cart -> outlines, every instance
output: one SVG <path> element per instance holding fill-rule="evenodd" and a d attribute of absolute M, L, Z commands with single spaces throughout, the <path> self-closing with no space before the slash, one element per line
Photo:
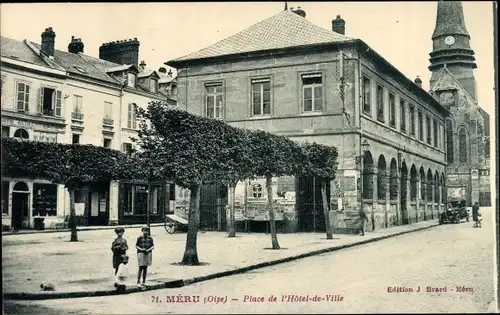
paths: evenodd
<path fill-rule="evenodd" d="M 165 227 L 166 232 L 170 234 L 174 234 L 176 231 L 187 228 L 188 221 L 185 219 L 177 215 L 173 214 L 170 214 L 165 216 L 164 229 Z"/>

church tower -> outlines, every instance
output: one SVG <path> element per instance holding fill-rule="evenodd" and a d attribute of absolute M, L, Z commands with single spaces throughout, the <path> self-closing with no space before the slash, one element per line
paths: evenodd
<path fill-rule="evenodd" d="M 430 86 L 432 87 L 443 67 L 446 67 L 461 84 L 473 98 L 477 102 L 477 94 L 476 83 L 473 71 L 477 66 L 475 62 L 474 52 L 470 46 L 470 36 L 465 25 L 462 3 L 458 1 L 438 1 L 436 24 L 432 37 L 433 43 L 433 50 L 430 54 L 430 64 L 429 69 L 432 73 L 430 81 Z"/>

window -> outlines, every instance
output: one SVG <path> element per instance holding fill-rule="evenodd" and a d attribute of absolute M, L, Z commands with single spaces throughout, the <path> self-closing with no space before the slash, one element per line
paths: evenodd
<path fill-rule="evenodd" d="M 111 148 L 112 140 L 113 139 L 105 138 L 104 138 L 103 142 L 103 146 L 106 148 Z"/>
<path fill-rule="evenodd" d="M 418 135 L 419 133 L 418 139 L 421 141 L 423 141 L 423 122 L 423 116 L 421 111 L 419 111 L 418 114 Z"/>
<path fill-rule="evenodd" d="M 18 82 L 17 85 L 17 107 L 16 107 L 18 111 L 22 111 L 29 112 L 29 107 L 30 89 L 30 85 L 27 84 L 22 82 Z"/>
<path fill-rule="evenodd" d="M 8 138 L 10 135 L 10 127 L 8 126 L 2 126 L 2 138 Z"/>
<path fill-rule="evenodd" d="M 128 73 L 127 79 L 128 77 L 128 81 L 127 83 L 128 87 L 130 87 L 134 88 L 136 84 L 136 75 L 133 73 Z"/>
<path fill-rule="evenodd" d="M 449 163 L 453 163 L 454 161 L 454 137 L 453 128 L 451 120 L 447 119 L 446 122 L 446 138 L 447 146 L 446 150 L 447 162 Z"/>
<path fill-rule="evenodd" d="M 82 96 L 74 95 L 73 110 L 74 113 L 83 113 L 83 98 Z"/>
<path fill-rule="evenodd" d="M 406 106 L 405 102 L 401 100 L 400 103 L 401 107 L 400 108 L 400 126 L 401 132 L 405 133 L 406 131 Z"/>
<path fill-rule="evenodd" d="M 206 88 L 206 116 L 210 118 L 216 118 L 218 119 L 223 118 L 223 90 L 222 83 L 216 83 L 214 84 L 207 84 L 205 88 Z"/>
<path fill-rule="evenodd" d="M 32 204 L 33 211 L 33 216 L 57 216 L 57 185 L 53 184 L 45 184 L 33 183 L 33 206 Z"/>
<path fill-rule="evenodd" d="M 382 86 L 377 85 L 377 95 L 376 93 L 377 99 L 377 120 L 381 122 L 385 122 L 384 113 L 384 90 Z"/>
<path fill-rule="evenodd" d="M 104 102 L 104 118 L 107 119 L 113 119 L 112 107 L 112 103 L 110 102 Z"/>
<path fill-rule="evenodd" d="M 414 106 L 410 105 L 409 110 L 409 115 L 410 131 L 410 135 L 415 136 L 415 110 Z"/>
<path fill-rule="evenodd" d="M 137 120 L 136 113 L 137 105 L 134 103 L 129 103 L 128 108 L 128 112 L 127 127 L 131 129 L 136 129 L 137 127 Z"/>
<path fill-rule="evenodd" d="M 431 127 L 432 127 L 430 118 L 427 115 L 426 118 L 426 132 L 427 144 L 432 145 L 432 134 Z"/>
<path fill-rule="evenodd" d="M 72 137 L 72 144 L 80 144 L 80 134 L 73 134 Z"/>
<path fill-rule="evenodd" d="M 362 93 L 363 97 L 363 112 L 371 116 L 371 102 L 372 104 L 371 95 L 371 82 L 369 78 L 365 77 L 363 77 L 363 83 L 362 87 L 363 89 Z"/>
<path fill-rule="evenodd" d="M 439 133 L 437 121 L 433 120 L 433 133 L 434 143 L 434 147 L 438 148 Z"/>
<path fill-rule="evenodd" d="M 119 188 L 120 202 L 120 209 L 123 209 L 124 215 L 147 215 L 148 209 L 148 196 L 150 201 L 150 214 L 155 215 L 162 213 L 165 206 L 165 202 L 166 192 L 163 186 L 159 185 L 151 185 L 150 188 L 151 193 L 148 193 L 148 185 L 138 185 L 121 183 Z"/>
<path fill-rule="evenodd" d="M 255 79 L 257 80 L 252 80 L 251 84 L 252 90 L 252 116 L 271 115 L 271 88 L 270 79 Z"/>
<path fill-rule="evenodd" d="M 39 112 L 44 115 L 60 117 L 61 115 L 62 93 L 61 91 L 46 87 L 42 87 L 40 90 L 39 108 Z"/>
<path fill-rule="evenodd" d="M 153 79 L 150 79 L 149 82 L 150 92 L 155 93 L 157 92 L 157 80 Z"/>
<path fill-rule="evenodd" d="M 322 75 L 319 73 L 315 74 L 306 74 L 302 75 L 302 104 L 303 112 L 309 112 L 322 111 L 323 98 L 322 79 Z"/>
<path fill-rule="evenodd" d="M 24 129 L 17 129 L 14 134 L 14 138 L 20 139 L 23 140 L 29 140 L 29 133 Z"/>
<path fill-rule="evenodd" d="M 468 158 L 467 153 L 468 155 L 467 146 L 467 136 L 465 128 L 461 128 L 459 131 L 458 135 L 459 137 L 459 148 L 460 162 L 467 162 Z"/>
<path fill-rule="evenodd" d="M 252 192 L 253 198 L 262 198 L 263 192 L 263 188 L 261 184 L 256 184 L 252 185 Z"/>
<path fill-rule="evenodd" d="M 123 143 L 122 146 L 122 151 L 127 154 L 130 155 L 132 154 L 133 150 L 132 144 L 130 143 Z"/>
<path fill-rule="evenodd" d="M 396 112 L 395 95 L 391 93 L 389 93 L 389 111 L 390 117 L 389 122 L 390 126 L 395 128 L 396 126 Z"/>

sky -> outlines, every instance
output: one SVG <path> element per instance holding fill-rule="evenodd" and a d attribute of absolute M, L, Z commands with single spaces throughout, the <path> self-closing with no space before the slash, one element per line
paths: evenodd
<path fill-rule="evenodd" d="M 101 43 L 137 37 L 140 42 L 140 60 L 144 60 L 149 68 L 160 68 L 167 61 L 197 51 L 282 11 L 285 2 L 185 2 L 170 3 L 28 3 L 0 4 L 0 35 L 20 40 L 26 39 L 40 43 L 43 29 L 52 26 L 56 34 L 56 49 L 67 51 L 67 46 L 72 36 L 82 39 L 85 45 L 85 54 L 97 57 Z M 430 74 L 427 68 L 432 47 L 431 36 L 435 25 L 437 2 L 288 2 L 289 8 L 300 6 L 306 11 L 306 18 L 317 25 L 330 30 L 332 20 L 339 14 L 346 22 L 346 35 L 363 40 L 408 77 L 413 80 L 418 74 L 423 81 L 423 87 L 428 90 Z M 463 5 L 466 25 L 471 37 L 471 45 L 476 54 L 478 68 L 475 72 L 478 88 L 479 104 L 494 118 L 493 8 L 491 1 L 464 1 Z M 21 16 L 23 23 L 18 23 Z"/>

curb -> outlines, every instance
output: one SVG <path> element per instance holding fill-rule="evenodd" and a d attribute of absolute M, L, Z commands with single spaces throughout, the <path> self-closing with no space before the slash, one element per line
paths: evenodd
<path fill-rule="evenodd" d="M 244 273 L 252 270 L 271 266 L 321 254 L 340 250 L 356 246 L 370 243 L 397 236 L 427 229 L 438 226 L 438 222 L 430 225 L 396 233 L 372 238 L 347 244 L 330 247 L 301 254 L 264 262 L 231 270 L 215 273 L 203 276 L 184 279 L 179 279 L 146 286 L 146 288 L 132 287 L 127 287 L 123 293 L 116 290 L 84 291 L 77 292 L 31 293 L 4 293 L 3 296 L 5 299 L 16 300 L 37 300 L 60 299 L 107 296 L 128 294 L 147 291 L 169 288 L 176 288 L 186 286 L 191 284 L 228 276 Z"/>
<path fill-rule="evenodd" d="M 2 232 L 2 237 L 6 236 L 17 235 L 39 234 L 52 233 L 70 232 L 70 229 L 59 229 L 55 230 L 49 229 L 47 230 L 43 230 L 35 231 L 37 230 L 22 232 Z M 127 229 L 136 228 L 140 228 L 146 224 L 139 224 L 137 225 L 124 225 L 106 226 L 97 228 L 87 227 L 78 227 L 77 230 L 78 232 L 83 231 L 88 231 L 109 230 L 113 230 L 118 227 L 129 228 Z M 149 226 L 154 227 L 163 226 L 165 223 L 153 223 Z"/>

